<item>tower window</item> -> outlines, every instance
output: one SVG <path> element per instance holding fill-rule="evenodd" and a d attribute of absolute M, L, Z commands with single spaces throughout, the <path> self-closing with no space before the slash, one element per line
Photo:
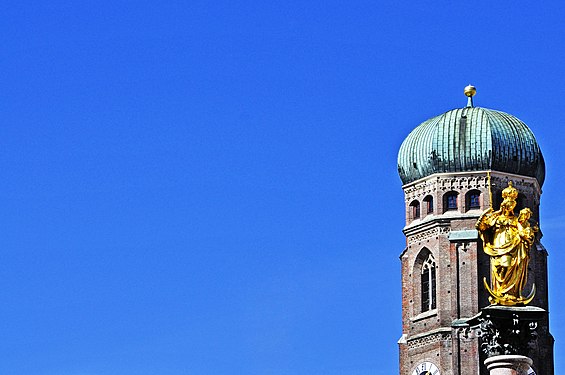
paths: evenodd
<path fill-rule="evenodd" d="M 479 198 L 479 194 L 471 194 L 470 196 L 470 200 L 469 207 L 472 208 L 480 208 Z"/>
<path fill-rule="evenodd" d="M 469 199 L 469 208 L 472 209 L 480 208 L 480 204 L 479 199 L 480 195 L 476 193 L 471 193 Z"/>
<path fill-rule="evenodd" d="M 420 204 L 418 201 L 414 201 L 410 204 L 411 216 L 411 217 L 413 220 L 421 218 L 420 217 Z"/>
<path fill-rule="evenodd" d="M 450 210 L 457 210 L 458 208 L 458 194 L 455 192 L 450 192 L 445 195 L 444 205 L 444 209 L 445 211 Z"/>
<path fill-rule="evenodd" d="M 476 209 L 480 209 L 480 202 L 481 192 L 478 190 L 472 190 L 468 192 L 467 191 L 465 201 L 466 205 L 465 209 L 467 210 Z"/>
<path fill-rule="evenodd" d="M 426 196 L 424 199 L 424 201 L 426 205 L 426 210 L 427 214 L 433 214 L 434 210 L 433 197 L 431 196 Z"/>
<path fill-rule="evenodd" d="M 428 257 L 423 264 L 421 274 L 421 312 L 425 312 L 436 308 L 436 272 L 435 261 L 430 253 Z"/>
<path fill-rule="evenodd" d="M 451 195 L 447 197 L 447 208 L 450 210 L 456 210 L 457 208 L 457 198 L 455 195 Z"/>

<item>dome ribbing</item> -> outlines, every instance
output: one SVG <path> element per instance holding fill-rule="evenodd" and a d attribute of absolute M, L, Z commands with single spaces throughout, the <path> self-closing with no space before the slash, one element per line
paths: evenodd
<path fill-rule="evenodd" d="M 404 185 L 435 173 L 492 170 L 526 176 L 535 177 L 541 186 L 545 177 L 545 164 L 540 148 L 532 132 L 525 123 L 513 116 L 506 113 L 494 110 L 470 106 L 465 108 L 455 109 L 423 122 L 410 133 L 401 145 L 398 157 L 398 171 Z"/>

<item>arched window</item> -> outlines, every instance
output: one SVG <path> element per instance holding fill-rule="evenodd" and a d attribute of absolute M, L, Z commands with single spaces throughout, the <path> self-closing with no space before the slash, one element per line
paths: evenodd
<path fill-rule="evenodd" d="M 519 193 L 517 198 L 516 201 L 517 204 L 516 205 L 515 212 L 519 212 L 522 209 L 526 207 L 527 198 L 526 198 L 524 194 L 520 193 Z"/>
<path fill-rule="evenodd" d="M 420 217 L 420 203 L 417 201 L 413 201 L 410 205 L 410 212 L 411 218 L 412 220 L 419 219 Z"/>
<path fill-rule="evenodd" d="M 466 195 L 466 206 L 467 210 L 478 209 L 480 209 L 480 202 L 481 192 L 478 190 L 470 190 Z"/>
<path fill-rule="evenodd" d="M 433 214 L 434 210 L 433 197 L 429 195 L 425 197 L 423 201 L 425 202 L 425 209 L 427 214 Z"/>
<path fill-rule="evenodd" d="M 451 191 L 453 192 L 449 192 L 444 195 L 444 212 L 446 211 L 453 210 L 457 210 L 458 208 L 458 194 L 459 193 Z"/>
<path fill-rule="evenodd" d="M 421 312 L 425 312 L 431 310 L 436 309 L 436 268 L 434 259 L 431 253 L 427 257 L 422 266 L 421 273 Z"/>
<path fill-rule="evenodd" d="M 494 191 L 493 192 L 493 197 L 492 195 L 493 202 L 490 203 L 495 210 L 499 208 L 502 201 L 503 201 L 501 193 L 502 193 L 501 190 L 496 190 Z"/>

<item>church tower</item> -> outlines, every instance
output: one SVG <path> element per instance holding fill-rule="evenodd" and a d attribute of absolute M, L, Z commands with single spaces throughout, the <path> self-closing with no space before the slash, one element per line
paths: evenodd
<path fill-rule="evenodd" d="M 517 190 L 516 213 L 525 207 L 531 208 L 531 222 L 539 222 L 539 206 L 545 174 L 545 164 L 540 148 L 532 132 L 525 123 L 508 113 L 473 106 L 474 87 L 469 86 L 464 89 L 468 102 L 466 107 L 452 110 L 423 122 L 410 133 L 401 145 L 398 157 L 398 168 L 405 196 L 406 225 L 403 230 L 406 237 L 406 247 L 400 255 L 402 278 L 402 335 L 399 341 L 400 361 L 400 375 L 456 375 L 489 374 L 484 362 L 488 355 L 489 343 L 485 336 L 474 334 L 467 323 L 482 313 L 490 305 L 488 292 L 482 279 L 490 280 L 490 258 L 483 250 L 483 245 L 476 228 L 477 219 L 490 207 L 498 208 L 503 200 L 501 192 L 511 184 Z M 527 344 L 528 355 L 533 361 L 528 374 L 553 375 L 553 339 L 549 331 L 546 251 L 540 242 L 542 232 L 538 232 L 529 253 L 527 284 L 524 289 L 528 292 L 535 286 L 535 296 L 526 309 L 538 309 L 542 315 L 535 323 L 536 333 L 536 344 Z"/>

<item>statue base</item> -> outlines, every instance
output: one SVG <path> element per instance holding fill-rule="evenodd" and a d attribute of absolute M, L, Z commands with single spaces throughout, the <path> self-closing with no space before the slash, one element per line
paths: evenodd
<path fill-rule="evenodd" d="M 516 307 L 500 306 L 492 305 L 483 309 L 479 314 L 465 322 L 469 326 L 475 331 L 480 340 L 480 345 L 483 352 L 489 357 L 505 355 L 516 355 L 527 356 L 531 354 L 530 352 L 537 344 L 537 339 L 538 335 L 537 330 L 539 322 L 546 318 L 547 312 L 543 309 L 531 306 Z"/>
<path fill-rule="evenodd" d="M 527 375 L 529 371 L 532 364 L 532 360 L 527 357 L 519 355 L 499 355 L 497 356 L 489 357 L 484 362 L 491 375 Z"/>

